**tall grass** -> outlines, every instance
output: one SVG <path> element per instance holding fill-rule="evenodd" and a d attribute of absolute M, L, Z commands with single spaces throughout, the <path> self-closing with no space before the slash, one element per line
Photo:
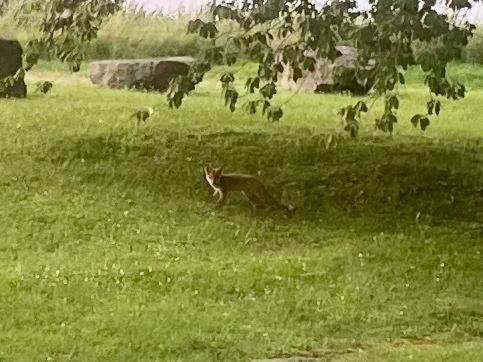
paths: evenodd
<path fill-rule="evenodd" d="M 481 26 L 474 34 L 474 36 L 470 39 L 469 43 L 463 52 L 464 60 L 467 62 L 474 63 L 483 64 L 483 29 Z"/>
<path fill-rule="evenodd" d="M 133 58 L 155 57 L 189 55 L 196 55 L 200 48 L 202 40 L 195 35 L 187 34 L 186 25 L 190 18 L 197 15 L 180 12 L 174 15 L 165 15 L 161 13 L 150 13 L 134 7 L 130 7 L 116 14 L 105 21 L 98 34 L 98 38 L 90 44 L 87 54 L 88 59 Z M 11 3 L 6 11 L 0 18 L 0 37 L 18 39 L 22 44 L 36 35 L 39 19 L 35 15 L 24 16 L 20 10 L 21 1 Z"/>
<path fill-rule="evenodd" d="M 111 17 L 100 30 L 98 39 L 91 44 L 88 53 L 88 59 L 127 58 L 158 57 L 164 56 L 197 55 L 202 41 L 197 37 L 186 33 L 186 25 L 191 15 L 180 13 L 174 16 L 167 16 L 157 13 L 151 14 L 141 11 L 129 10 L 117 14 Z"/>
<path fill-rule="evenodd" d="M 12 1 L 5 7 L 3 12 L 0 16 L 0 37 L 5 38 L 17 39 L 22 43 L 37 35 L 39 27 L 39 17 L 27 15 L 22 9 L 25 1 L 21 0 L 16 1 Z"/>

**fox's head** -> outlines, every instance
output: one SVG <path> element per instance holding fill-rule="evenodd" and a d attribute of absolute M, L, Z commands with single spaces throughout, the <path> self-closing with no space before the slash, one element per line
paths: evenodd
<path fill-rule="evenodd" d="M 217 185 L 222 174 L 222 171 L 223 167 L 215 168 L 211 167 L 210 165 L 206 165 L 205 167 L 204 165 L 204 172 L 206 180 L 212 185 Z"/>

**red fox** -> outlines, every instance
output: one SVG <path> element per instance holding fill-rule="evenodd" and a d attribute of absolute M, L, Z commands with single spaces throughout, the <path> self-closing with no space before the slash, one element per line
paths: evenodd
<path fill-rule="evenodd" d="M 252 208 L 252 213 L 261 208 L 273 208 L 282 209 L 290 213 L 294 211 L 294 207 L 283 205 L 272 197 L 267 191 L 262 182 L 252 175 L 240 174 L 222 174 L 223 168 L 213 168 L 208 165 L 203 167 L 205 179 L 214 190 L 214 197 L 218 196 L 218 200 L 215 207 L 220 208 L 224 205 L 228 192 L 233 191 L 240 191 L 247 199 L 250 203 Z"/>

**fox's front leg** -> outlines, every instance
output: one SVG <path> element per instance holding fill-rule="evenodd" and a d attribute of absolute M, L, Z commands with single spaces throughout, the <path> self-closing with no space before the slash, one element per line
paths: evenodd
<path fill-rule="evenodd" d="M 226 198 L 226 193 L 222 192 L 221 190 L 217 190 L 216 194 L 217 193 L 219 197 L 217 202 L 215 206 L 215 208 L 220 208 L 224 205 Z"/>

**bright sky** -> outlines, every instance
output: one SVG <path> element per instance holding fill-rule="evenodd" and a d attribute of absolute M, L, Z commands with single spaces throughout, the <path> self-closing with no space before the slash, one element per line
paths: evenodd
<path fill-rule="evenodd" d="M 170 13 L 175 12 L 180 9 L 189 10 L 198 10 L 204 5 L 212 1 L 213 0 L 129 0 L 133 3 L 141 5 L 149 10 L 153 10 L 158 9 L 163 10 L 163 12 Z M 475 4 L 470 15 L 469 16 L 471 21 L 483 24 L 483 4 L 481 3 L 476 5 Z M 367 6 L 369 0 L 358 0 L 361 7 Z"/>

